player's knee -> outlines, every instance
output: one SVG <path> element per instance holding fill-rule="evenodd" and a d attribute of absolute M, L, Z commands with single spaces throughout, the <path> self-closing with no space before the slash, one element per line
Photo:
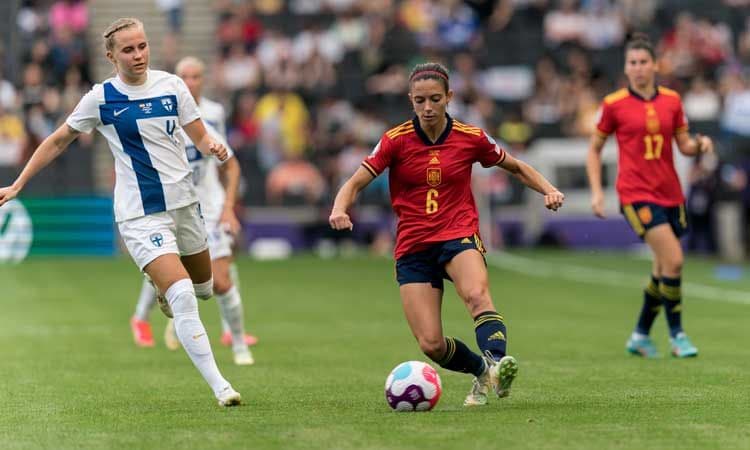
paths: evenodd
<path fill-rule="evenodd" d="M 192 282 L 190 279 L 182 279 L 172 284 L 166 291 L 165 296 L 171 308 L 176 320 L 182 316 L 198 313 L 198 307 Z"/>
<path fill-rule="evenodd" d="M 678 276 L 681 272 L 683 266 L 684 260 L 683 255 L 672 255 L 668 258 L 665 258 L 661 263 L 661 271 L 663 276 L 667 276 L 671 277 Z"/>
<path fill-rule="evenodd" d="M 223 295 L 230 291 L 233 285 L 231 278 L 227 275 L 226 277 L 217 276 L 213 281 L 213 290 L 215 294 L 219 295 Z"/>
<path fill-rule="evenodd" d="M 195 295 L 199 298 L 203 300 L 208 300 L 213 296 L 214 290 L 214 282 L 213 277 L 206 282 L 194 284 Z"/>
<path fill-rule="evenodd" d="M 418 338 L 419 345 L 422 352 L 431 359 L 435 361 L 440 360 L 444 356 L 445 350 L 445 341 L 442 337 L 436 336 L 426 336 Z"/>
<path fill-rule="evenodd" d="M 487 286 L 483 284 L 474 286 L 464 291 L 461 295 L 464 301 L 472 310 L 486 308 L 489 300 L 489 290 Z"/>

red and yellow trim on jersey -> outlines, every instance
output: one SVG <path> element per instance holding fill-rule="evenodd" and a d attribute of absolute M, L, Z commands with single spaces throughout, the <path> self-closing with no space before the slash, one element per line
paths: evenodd
<path fill-rule="evenodd" d="M 595 134 L 600 137 L 603 138 L 607 138 L 609 135 L 609 133 L 606 133 L 602 131 L 598 128 L 595 128 Z"/>
<path fill-rule="evenodd" d="M 387 131 L 385 134 L 388 138 L 392 140 L 400 136 L 414 132 L 414 126 L 411 120 L 404 123 Z"/>
<path fill-rule="evenodd" d="M 659 86 L 658 87 L 658 93 L 661 94 L 677 98 L 677 100 L 681 98 L 679 93 L 671 89 L 665 87 Z"/>
<path fill-rule="evenodd" d="M 373 177 L 378 177 L 378 173 L 377 172 L 367 161 L 363 161 L 361 165 L 367 170 L 368 170 Z"/>
<path fill-rule="evenodd" d="M 506 158 L 507 153 L 504 149 L 500 148 L 500 149 L 502 153 L 498 160 L 493 166 L 498 166 L 503 163 L 503 162 Z"/>
<path fill-rule="evenodd" d="M 623 88 L 619 90 L 612 93 L 604 97 L 604 104 L 611 105 L 615 103 L 628 97 L 630 93 L 627 88 Z"/>
<path fill-rule="evenodd" d="M 460 122 L 454 119 L 453 122 L 453 129 L 460 132 L 471 135 L 477 136 L 481 136 L 482 132 L 480 128 L 468 125 Z"/>

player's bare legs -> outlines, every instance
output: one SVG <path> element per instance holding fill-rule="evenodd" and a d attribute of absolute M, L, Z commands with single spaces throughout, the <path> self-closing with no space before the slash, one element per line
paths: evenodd
<path fill-rule="evenodd" d="M 444 336 L 442 331 L 441 308 L 443 291 L 434 287 L 429 283 L 409 283 L 400 286 L 400 291 L 403 309 L 411 330 L 424 354 L 444 368 L 465 373 L 472 373 L 476 376 L 472 389 L 463 404 L 467 406 L 485 405 L 487 401 L 488 383 L 477 382 L 477 378 L 488 377 L 488 367 L 483 358 L 475 354 L 463 343 L 457 339 Z"/>
<path fill-rule="evenodd" d="M 222 376 L 215 362 L 206 331 L 200 320 L 196 296 L 193 284 L 209 281 L 211 277 L 211 268 L 208 250 L 197 254 L 181 258 L 175 254 L 168 254 L 160 256 L 145 266 L 144 270 L 151 278 L 157 288 L 166 298 L 173 312 L 176 333 L 183 347 L 194 364 L 213 391 L 220 404 L 227 406 L 239 404 L 240 396 Z"/>
<path fill-rule="evenodd" d="M 428 283 L 410 283 L 400 286 L 400 292 L 404 313 L 410 328 L 419 345 L 422 352 L 432 360 L 438 362 L 446 355 L 446 343 L 443 335 L 441 317 L 442 291 L 433 287 Z"/>
<path fill-rule="evenodd" d="M 231 271 L 232 257 L 228 256 L 212 260 L 215 296 L 220 310 L 223 323 L 227 324 L 229 338 L 232 348 L 235 363 L 239 365 L 250 365 L 254 363 L 254 359 L 248 347 L 248 338 L 252 338 L 251 342 L 256 340 L 245 333 L 243 305 L 239 291 L 232 278 Z M 222 335 L 222 342 L 225 336 Z"/>
<path fill-rule="evenodd" d="M 505 397 L 509 395 L 512 383 L 516 376 L 518 369 L 517 361 L 511 356 L 506 355 L 507 333 L 503 319 L 497 312 L 493 304 L 489 290 L 488 274 L 484 259 L 480 252 L 472 249 L 463 251 L 452 258 L 445 266 L 446 271 L 453 281 L 457 292 L 474 320 L 477 343 L 480 349 L 487 359 L 490 369 L 488 378 L 479 377 L 478 382 L 491 384 L 498 396 Z"/>
<path fill-rule="evenodd" d="M 683 251 L 679 240 L 675 235 L 669 224 L 662 224 L 649 229 L 645 234 L 644 239 L 654 253 L 661 276 L 659 290 L 662 298 L 670 333 L 671 349 L 672 354 L 677 357 L 692 357 L 697 356 L 698 350 L 689 339 L 682 328 L 681 318 L 682 312 L 681 273 L 684 261 Z"/>

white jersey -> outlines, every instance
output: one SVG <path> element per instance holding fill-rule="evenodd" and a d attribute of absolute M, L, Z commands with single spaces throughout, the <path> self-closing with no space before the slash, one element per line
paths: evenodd
<path fill-rule="evenodd" d="M 216 224 L 220 219 L 226 197 L 225 190 L 220 180 L 218 167 L 235 156 L 223 135 L 205 120 L 205 126 L 208 133 L 214 140 L 223 144 L 227 149 L 228 154 L 227 159 L 223 162 L 212 156 L 203 155 L 192 143 L 185 134 L 187 158 L 193 171 L 192 177 L 201 207 L 201 211 L 207 224 Z"/>
<path fill-rule="evenodd" d="M 203 216 L 208 224 L 215 224 L 219 221 L 223 208 L 226 196 L 224 188 L 219 178 L 218 167 L 224 163 L 213 157 L 208 157 L 200 153 L 185 134 L 187 158 L 193 172 L 193 181 L 195 185 Z M 222 105 L 218 103 L 202 97 L 198 106 L 207 131 L 212 138 L 221 143 L 227 148 L 228 156 L 225 162 L 235 155 L 226 140 L 225 114 Z"/>
<path fill-rule="evenodd" d="M 146 83 L 139 86 L 126 85 L 119 77 L 111 78 L 93 87 L 81 100 L 66 122 L 72 128 L 78 131 L 88 133 L 96 129 L 105 137 L 114 156 L 116 177 L 114 200 L 115 220 L 120 222 L 150 214 L 177 209 L 195 203 L 198 199 L 191 178 L 191 171 L 186 155 L 182 127 L 200 118 L 200 112 L 186 85 L 178 76 L 162 71 L 148 70 Z"/>

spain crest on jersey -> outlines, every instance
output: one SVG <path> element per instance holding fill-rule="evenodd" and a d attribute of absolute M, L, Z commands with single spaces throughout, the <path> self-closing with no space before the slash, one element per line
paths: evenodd
<path fill-rule="evenodd" d="M 427 184 L 433 187 L 438 186 L 441 182 L 441 168 L 427 168 Z"/>

